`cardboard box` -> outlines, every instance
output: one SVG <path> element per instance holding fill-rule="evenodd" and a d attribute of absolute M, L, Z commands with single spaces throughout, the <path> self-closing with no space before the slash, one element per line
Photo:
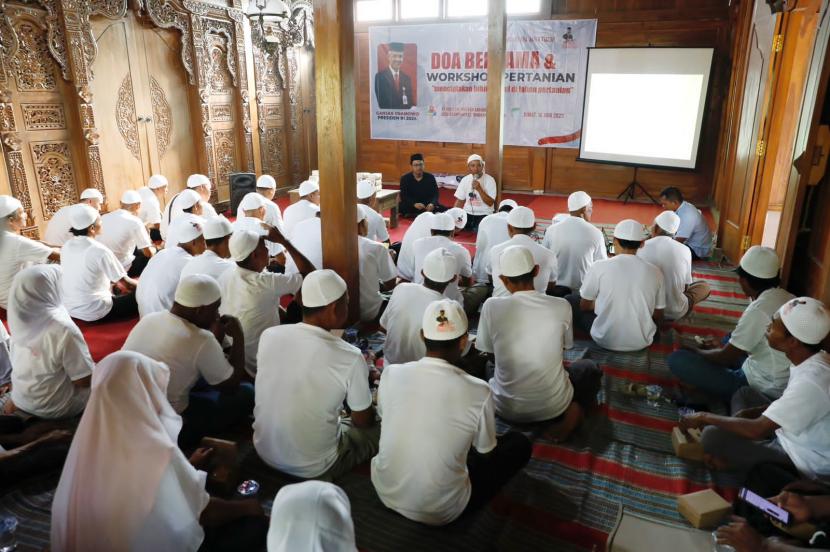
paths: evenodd
<path fill-rule="evenodd" d="M 680 496 L 677 502 L 678 511 L 695 527 L 701 529 L 706 529 L 715 527 L 732 509 L 732 505 L 711 489 L 701 491 Z"/>
<path fill-rule="evenodd" d="M 685 433 L 678 427 L 674 427 L 672 431 L 672 444 L 675 455 L 682 458 L 694 461 L 702 461 L 704 453 L 701 441 L 701 432 L 697 429 L 691 429 Z"/>

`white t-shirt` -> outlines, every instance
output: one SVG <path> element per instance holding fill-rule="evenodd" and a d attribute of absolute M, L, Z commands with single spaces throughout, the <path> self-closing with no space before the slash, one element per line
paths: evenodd
<path fill-rule="evenodd" d="M 739 320 L 730 337 L 729 343 L 748 354 L 748 358 L 744 361 L 742 368 L 750 386 L 771 399 L 780 397 L 787 385 L 790 378 L 790 363 L 785 354 L 770 347 L 766 338 L 766 330 L 772 320 L 773 315 L 786 303 L 796 297 L 782 288 L 778 287 L 761 292 L 760 296 L 749 304 Z"/>
<path fill-rule="evenodd" d="M 139 212 L 139 217 L 145 225 L 153 225 L 161 223 L 162 215 L 161 206 L 158 198 L 155 194 L 153 190 L 147 187 L 143 187 L 138 190 L 141 200 L 141 206 Z"/>
<path fill-rule="evenodd" d="M 16 406 L 27 413 L 43 418 L 54 419 L 74 416 L 80 413 L 85 402 L 79 398 L 88 395 L 89 389 L 76 388 L 72 382 L 91 376 L 94 364 L 85 340 L 78 327 L 73 324 L 54 321 L 47 330 L 43 332 L 41 341 L 36 352 L 27 347 L 16 344 L 13 338 L 11 343 L 12 375 L 12 385 L 11 398 Z"/>
<path fill-rule="evenodd" d="M 776 433 L 777 439 L 800 472 L 808 477 L 830 481 L 830 355 L 822 350 L 799 365 L 791 367 L 791 378 L 783 394 L 766 409 L 762 415 L 780 426 Z"/>
<path fill-rule="evenodd" d="M 657 328 L 652 317 L 655 309 L 665 309 L 665 292 L 662 274 L 658 268 L 635 255 L 621 254 L 606 260 L 596 262 L 586 273 L 579 293 L 583 299 L 596 302 L 594 310 L 597 316 L 591 328 L 591 335 L 595 342 L 604 348 L 615 351 L 634 351 L 643 349 L 651 344 Z"/>
<path fill-rule="evenodd" d="M 337 450 L 341 433 L 339 418 L 344 399 L 353 412 L 367 410 L 373 402 L 368 383 L 368 367 L 360 350 L 319 327 L 300 323 L 269 328 L 262 334 L 258 351 L 258 371 L 255 383 L 254 436 L 253 441 L 258 454 L 268 465 L 297 477 L 308 478 L 319 476 L 331 467 L 337 459 Z"/>
<path fill-rule="evenodd" d="M 217 213 L 213 205 L 207 201 L 201 200 L 200 199 L 200 203 L 202 208 L 202 217 L 206 219 L 209 218 L 216 217 Z"/>
<path fill-rule="evenodd" d="M 413 247 L 415 242 L 420 239 L 431 235 L 431 221 L 434 214 L 430 212 L 424 212 L 416 217 L 404 235 L 402 240 L 397 262 L 398 273 L 401 278 L 411 282 L 415 280 L 415 260 Z"/>
<path fill-rule="evenodd" d="M 566 300 L 535 291 L 523 291 L 504 297 L 492 297 L 483 304 L 475 345 L 478 350 L 495 354 L 495 374 L 490 381 L 496 412 L 503 418 L 518 422 L 533 422 L 555 418 L 567 409 L 573 397 L 573 387 L 563 365 L 563 350 L 573 346 L 572 315 L 570 304 Z"/>
<path fill-rule="evenodd" d="M 293 238 L 292 234 L 295 226 L 302 221 L 311 218 L 315 218 L 319 210 L 315 204 L 305 199 L 301 199 L 296 202 L 288 206 L 283 214 L 283 221 L 285 229 L 287 233 L 287 238 Z"/>
<path fill-rule="evenodd" d="M 64 305 L 72 317 L 86 321 L 96 321 L 107 315 L 112 307 L 112 284 L 126 277 L 126 271 L 110 249 L 96 240 L 86 236 L 78 236 L 67 242 L 61 249 L 62 283 Z"/>
<path fill-rule="evenodd" d="M 281 211 L 278 205 L 272 201 L 266 199 L 265 204 L 266 213 L 264 218 L 264 222 L 279 229 L 284 235 L 284 224 Z M 246 216 L 241 206 L 239 206 L 236 213 L 237 220 Z"/>
<path fill-rule="evenodd" d="M 209 275 L 218 281 L 223 273 L 237 265 L 232 260 L 219 257 L 214 251 L 208 249 L 203 253 L 188 260 L 182 269 L 180 279 L 190 275 L 201 274 Z"/>
<path fill-rule="evenodd" d="M 456 258 L 458 274 L 462 277 L 472 277 L 472 269 L 470 253 L 465 247 L 445 236 L 437 235 L 419 239 L 413 246 L 414 260 L 414 283 L 423 283 L 424 279 L 422 272 L 423 263 L 426 256 L 431 252 L 440 248 L 446 248 Z M 463 297 L 456 280 L 448 285 L 443 296 L 463 304 Z"/>
<path fill-rule="evenodd" d="M 379 242 L 385 242 L 390 239 L 386 224 L 384 217 L 372 208 L 367 205 L 363 205 L 366 210 L 368 230 L 367 238 Z"/>
<path fill-rule="evenodd" d="M 378 392 L 378 414 L 383 418 L 379 453 L 371 462 L 371 480 L 380 498 L 385 505 L 412 520 L 431 525 L 444 525 L 457 518 L 469 502 L 471 487 L 466 462 L 471 446 L 484 455 L 496 447 L 495 422 L 492 397 L 489 385 L 441 359 L 425 357 L 419 361 L 388 366 L 384 371 Z"/>
<path fill-rule="evenodd" d="M 410 283 L 401 283 L 395 287 L 389 302 L 380 320 L 381 326 L 386 329 L 386 337 L 384 347 L 384 365 L 399 364 L 419 360 L 426 355 L 425 345 L 420 333 L 422 328 L 422 317 L 429 303 L 443 299 L 443 295 L 420 284 Z"/>
<path fill-rule="evenodd" d="M 48 244 L 55 246 L 61 246 L 75 236 L 70 232 L 71 226 L 70 216 L 72 209 L 77 205 L 69 205 L 60 208 L 52 217 L 47 224 L 46 230 L 44 234 L 43 241 Z"/>
<path fill-rule="evenodd" d="M 111 250 L 125 269 L 129 269 L 135 257 L 134 253 L 135 249 L 145 249 L 153 245 L 146 227 L 138 217 L 123 209 L 118 210 L 102 215 L 102 231 L 96 239 Z"/>
<path fill-rule="evenodd" d="M 122 349 L 141 353 L 157 361 L 167 364 L 170 371 L 170 379 L 167 390 L 167 397 L 177 413 L 181 414 L 189 405 L 189 392 L 201 376 L 210 385 L 220 384 L 233 375 L 233 368 L 225 357 L 221 347 L 214 334 L 191 323 L 167 311 L 149 314 L 142 318 L 130 333 Z"/>
<path fill-rule="evenodd" d="M 280 274 L 268 272 L 256 272 L 237 266 L 235 266 L 223 274 L 219 281 L 222 292 L 221 314 L 232 315 L 240 320 L 245 340 L 246 370 L 253 376 L 257 371 L 257 350 L 261 334 L 265 329 L 279 325 L 279 304 L 281 296 L 298 293 L 304 278 L 299 274 Z"/>
<path fill-rule="evenodd" d="M 507 241 L 493 247 L 490 251 L 489 260 L 487 264 L 487 271 L 492 277 L 494 287 L 493 292 L 493 297 L 505 297 L 511 295 L 500 278 L 500 257 L 506 248 L 512 246 L 523 246 L 529 249 L 536 263 L 539 267 L 539 272 L 534 279 L 534 288 L 542 293 L 546 292 L 549 284 L 557 282 L 557 261 L 554 253 L 536 242 L 528 236 L 523 234 L 517 234 Z"/>
<path fill-rule="evenodd" d="M 323 264 L 321 226 L 321 220 L 317 217 L 313 217 L 302 221 L 295 225 L 290 241 L 292 245 L 312 263 L 315 269 L 323 269 Z M 287 254 L 286 267 L 286 273 L 298 273 L 299 270 L 293 258 Z"/>
<path fill-rule="evenodd" d="M 489 283 L 489 279 L 487 271 L 487 264 L 491 248 L 510 239 L 508 231 L 507 217 L 510 214 L 506 212 L 497 212 L 484 218 L 480 223 L 477 231 L 475 255 L 473 259 L 473 273 L 477 282 Z"/>
<path fill-rule="evenodd" d="M 685 244 L 696 253 L 699 257 L 703 258 L 708 257 L 711 251 L 712 241 L 711 232 L 705 219 L 700 210 L 690 203 L 685 200 L 675 212 L 680 218 L 680 225 L 676 233 L 676 237 L 681 238 L 686 238 Z"/>
<path fill-rule="evenodd" d="M 360 307 L 360 318 L 365 321 L 372 320 L 376 317 L 383 302 L 383 298 L 380 294 L 380 283 L 396 279 L 397 273 L 395 265 L 386 247 L 382 244 L 362 236 L 358 236 Z"/>
<path fill-rule="evenodd" d="M 51 248 L 41 243 L 12 232 L 6 231 L 2 239 L 2 244 L 0 248 L 0 307 L 7 308 L 11 285 L 16 274 L 33 263 L 45 263 L 52 252 Z"/>
<path fill-rule="evenodd" d="M 192 257 L 188 252 L 177 246 L 172 246 L 161 251 L 150 259 L 139 281 L 136 291 L 136 297 L 140 318 L 146 316 L 150 313 L 169 310 L 173 306 L 175 292 L 179 282 L 183 268 Z"/>
<path fill-rule="evenodd" d="M 543 246 L 549 249 L 555 254 L 558 264 L 558 271 L 557 284 L 568 287 L 575 291 L 579 289 L 585 274 L 594 262 L 606 259 L 607 255 L 604 235 L 598 228 L 581 218 L 567 215 L 565 219 L 549 226 L 545 233 Z"/>
<path fill-rule="evenodd" d="M 483 201 L 479 192 L 472 189 L 474 179 L 473 175 L 467 174 L 460 182 L 454 195 L 455 198 L 464 202 L 464 209 L 468 214 L 478 216 L 492 214 L 494 211 L 493 205 L 489 205 Z M 483 189 L 490 198 L 495 199 L 497 192 L 497 186 L 493 177 L 485 173 L 478 179 Z M 472 192 L 473 197 L 469 197 Z"/>
<path fill-rule="evenodd" d="M 692 259 L 690 249 L 668 236 L 657 236 L 646 241 L 643 247 L 637 251 L 637 255 L 660 269 L 663 275 L 666 295 L 666 302 L 665 317 L 669 320 L 675 320 L 685 315 L 689 308 L 688 298 L 684 293 L 686 287 L 692 283 Z"/>

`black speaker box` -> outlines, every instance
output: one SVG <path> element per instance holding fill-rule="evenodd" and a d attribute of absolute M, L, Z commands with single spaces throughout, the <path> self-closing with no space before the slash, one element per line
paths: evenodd
<path fill-rule="evenodd" d="M 240 202 L 247 193 L 256 191 L 256 175 L 253 173 L 229 173 L 230 199 L 230 206 L 232 215 L 235 216 Z"/>

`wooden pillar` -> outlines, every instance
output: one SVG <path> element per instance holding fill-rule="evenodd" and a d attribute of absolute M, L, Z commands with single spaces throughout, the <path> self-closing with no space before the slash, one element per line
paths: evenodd
<path fill-rule="evenodd" d="M 501 192 L 503 185 L 503 132 L 502 128 L 504 109 L 503 93 L 504 89 L 504 75 L 506 32 L 506 0 L 489 0 L 488 21 L 488 35 L 487 102 L 485 156 L 487 171 L 497 182 L 497 202 L 501 197 Z"/>
<path fill-rule="evenodd" d="M 353 0 L 320 0 L 314 2 L 316 47 L 315 52 L 315 81 L 317 104 L 318 151 L 325 152 L 319 159 L 323 253 L 323 265 L 338 272 L 347 281 L 350 298 L 350 323 L 359 318 L 359 291 L 356 210 L 356 106 L 355 101 Z"/>

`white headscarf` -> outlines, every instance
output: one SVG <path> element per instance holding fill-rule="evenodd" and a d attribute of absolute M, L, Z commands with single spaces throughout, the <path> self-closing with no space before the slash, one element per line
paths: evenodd
<path fill-rule="evenodd" d="M 62 270 L 59 265 L 35 265 L 23 270 L 14 278 L 9 296 L 8 311 L 9 330 L 12 336 L 12 341 L 15 345 L 25 347 L 37 354 L 42 336 L 53 324 L 76 326 L 63 304 L 61 280 Z"/>
<path fill-rule="evenodd" d="M 352 552 L 356 550 L 354 529 L 348 497 L 343 490 L 334 484 L 318 481 L 307 481 L 301 483 L 284 486 L 276 495 L 271 512 L 270 525 L 267 538 L 267 552 Z"/>
<path fill-rule="evenodd" d="M 119 351 L 108 356 L 94 369 L 90 397 L 74 438 L 56 491 L 52 508 L 51 545 L 54 552 L 125 551 L 134 549 L 136 541 L 150 540 L 165 544 L 153 551 L 182 551 L 198 549 L 204 537 L 198 516 L 210 498 L 204 490 L 204 474 L 192 467 L 175 443 L 181 427 L 181 418 L 172 408 L 166 396 L 169 374 L 167 366 L 135 352 Z M 177 508 L 170 523 L 152 524 L 152 535 L 139 534 L 153 511 L 160 493 L 164 494 L 167 511 Z M 169 467 L 174 468 L 177 485 L 160 484 Z M 180 506 L 191 506 L 194 494 L 202 501 L 199 509 Z"/>

